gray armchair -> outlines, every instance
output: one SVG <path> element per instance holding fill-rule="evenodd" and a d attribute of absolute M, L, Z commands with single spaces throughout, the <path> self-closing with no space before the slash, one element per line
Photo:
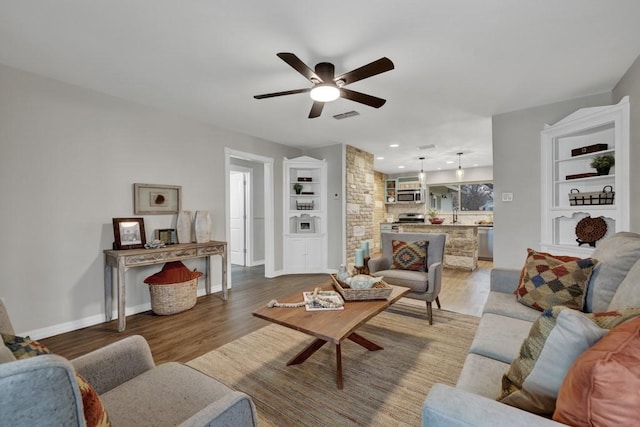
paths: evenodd
<path fill-rule="evenodd" d="M 42 425 L 85 426 L 82 401 L 75 377 L 76 371 L 86 378 L 100 396 L 113 426 L 257 426 L 256 408 L 248 395 L 233 390 L 212 378 L 188 366 L 173 362 L 155 365 L 147 342 L 142 336 L 131 336 L 71 361 L 56 355 L 44 355 L 0 364 L 0 424 L 13 426 Z M 2 300 L 0 300 L 0 331 L 14 335 L 13 329 Z"/>
<path fill-rule="evenodd" d="M 394 285 L 407 287 L 412 290 L 406 297 L 426 301 L 427 312 L 429 324 L 433 324 L 432 313 L 432 302 L 435 301 L 439 309 L 441 306 L 438 296 L 441 289 L 443 262 L 446 234 L 438 233 L 392 233 L 382 233 L 382 256 L 369 260 L 368 267 L 371 275 L 384 277 L 385 282 Z M 428 271 L 424 272 L 395 269 L 390 268 L 393 262 L 392 240 L 411 242 L 424 240 L 429 242 L 427 254 Z"/>

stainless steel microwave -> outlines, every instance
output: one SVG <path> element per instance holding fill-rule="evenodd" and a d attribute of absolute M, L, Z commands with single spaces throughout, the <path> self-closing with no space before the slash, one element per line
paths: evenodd
<path fill-rule="evenodd" d="M 424 189 L 411 189 L 409 190 L 398 190 L 396 196 L 396 203 L 425 203 L 424 196 Z"/>

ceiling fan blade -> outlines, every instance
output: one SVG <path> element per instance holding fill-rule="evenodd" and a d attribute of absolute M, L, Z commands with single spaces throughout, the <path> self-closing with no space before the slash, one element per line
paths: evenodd
<path fill-rule="evenodd" d="M 315 118 L 320 116 L 325 103 L 323 102 L 314 101 L 310 112 L 308 118 Z"/>
<path fill-rule="evenodd" d="M 363 79 L 394 69 L 394 65 L 392 61 L 386 57 L 384 57 L 375 61 L 334 78 L 334 81 L 343 80 L 347 85 Z"/>
<path fill-rule="evenodd" d="M 313 80 L 322 81 L 318 75 L 303 62 L 293 53 L 282 52 L 277 54 L 278 58 L 279 57 L 289 65 L 309 80 L 315 83 Z"/>
<path fill-rule="evenodd" d="M 295 94 L 301 93 L 310 92 L 311 88 L 307 88 L 303 89 L 299 89 L 286 91 L 257 95 L 254 96 L 255 99 L 262 99 L 280 96 Z"/>
<path fill-rule="evenodd" d="M 343 98 L 370 106 L 375 108 L 379 108 L 385 104 L 386 100 L 381 98 L 355 91 L 343 88 L 340 88 L 340 96 Z"/>

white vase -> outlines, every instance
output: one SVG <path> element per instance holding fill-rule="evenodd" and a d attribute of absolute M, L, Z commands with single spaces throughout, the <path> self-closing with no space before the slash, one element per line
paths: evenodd
<path fill-rule="evenodd" d="M 184 211 L 180 211 L 177 218 L 176 229 L 178 243 L 191 243 L 192 227 L 192 222 L 191 211 L 186 210 Z"/>
<path fill-rule="evenodd" d="M 205 243 L 210 241 L 211 225 L 212 225 L 210 215 L 208 211 L 196 211 L 195 218 L 195 234 L 197 243 Z"/>

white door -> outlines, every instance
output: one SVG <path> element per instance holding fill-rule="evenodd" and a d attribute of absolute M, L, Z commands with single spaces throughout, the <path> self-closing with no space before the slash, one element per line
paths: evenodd
<path fill-rule="evenodd" d="M 231 171 L 230 176 L 230 245 L 229 243 L 230 260 L 232 264 L 246 266 L 246 208 L 245 204 L 246 178 L 247 173 L 243 172 Z"/>

